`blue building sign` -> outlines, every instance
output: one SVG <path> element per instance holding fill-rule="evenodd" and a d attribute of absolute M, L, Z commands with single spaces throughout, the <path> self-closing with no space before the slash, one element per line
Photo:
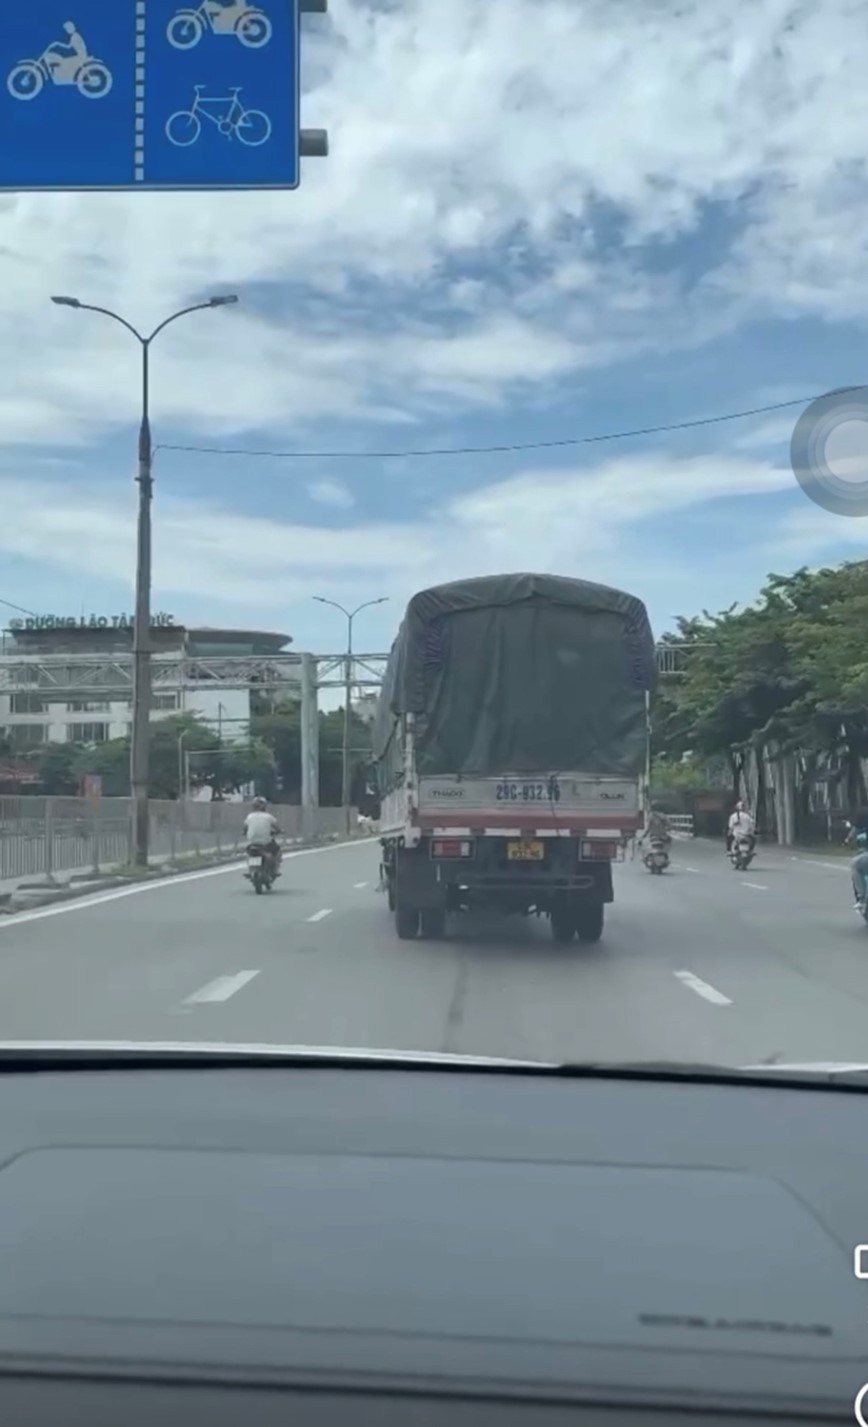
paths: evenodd
<path fill-rule="evenodd" d="M 298 187 L 299 177 L 299 0 L 62 0 L 26 0 L 6 7 L 0 20 L 0 191 L 252 189 Z"/>

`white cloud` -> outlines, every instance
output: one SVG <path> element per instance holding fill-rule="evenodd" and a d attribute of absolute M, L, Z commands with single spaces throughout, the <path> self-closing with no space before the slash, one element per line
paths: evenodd
<path fill-rule="evenodd" d="M 317 591 L 345 601 L 385 594 L 400 605 L 415 589 L 447 579 L 512 569 L 548 570 L 633 586 L 672 579 L 671 558 L 657 557 L 644 535 L 648 519 L 706 505 L 708 501 L 793 490 L 792 474 L 756 462 L 716 456 L 680 460 L 662 455 L 613 459 L 593 469 L 528 469 L 507 480 L 483 486 L 425 510 L 412 520 L 382 520 L 323 527 L 248 515 L 213 502 L 177 500 L 163 493 L 155 506 L 154 575 L 156 599 L 212 611 L 216 603 L 244 608 L 273 609 L 308 600 Z M 130 585 L 134 562 L 134 498 L 106 500 L 105 490 L 89 491 L 86 486 L 0 477 L 0 498 L 5 517 L 0 528 L 0 553 L 41 561 L 69 574 Z M 687 551 L 683 574 L 695 580 L 696 565 Z"/>
<path fill-rule="evenodd" d="M 317 503 L 337 509 L 349 509 L 355 505 L 355 497 L 345 484 L 333 478 L 322 478 L 309 483 L 307 487 L 309 496 Z"/>
<path fill-rule="evenodd" d="M 766 533 L 762 548 L 770 565 L 781 568 L 864 557 L 868 537 L 868 519 L 864 517 L 844 517 L 809 503 L 806 498 L 805 503 L 788 512 L 774 528 Z"/>
<path fill-rule="evenodd" d="M 305 21 L 305 123 L 330 128 L 331 158 L 305 163 L 302 188 L 294 194 L 8 197 L 0 200 L 2 431 L 7 442 L 86 440 L 137 414 L 137 353 L 123 333 L 98 317 L 50 308 L 49 292 L 67 292 L 118 309 L 145 326 L 204 290 L 236 290 L 250 300 L 235 312 L 198 314 L 165 334 L 155 352 L 154 405 L 159 419 L 218 437 L 248 427 L 298 428 L 342 417 L 375 419 L 507 400 L 529 389 L 545 392 L 571 372 L 627 354 L 689 345 L 761 311 L 864 320 L 865 107 L 860 98 L 868 62 L 868 25 L 856 0 L 795 7 L 790 0 L 498 0 L 408 0 L 388 5 L 332 0 L 327 21 Z M 641 244 L 689 236 L 714 204 L 726 205 L 736 234 L 703 285 L 689 294 L 677 273 L 652 277 L 642 270 Z M 602 239 L 608 221 L 616 244 Z"/>

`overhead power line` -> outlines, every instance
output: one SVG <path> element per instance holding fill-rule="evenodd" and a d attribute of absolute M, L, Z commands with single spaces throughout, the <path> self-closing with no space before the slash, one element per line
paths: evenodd
<path fill-rule="evenodd" d="M 370 451 L 352 450 L 337 451 L 319 450 L 287 451 L 164 443 L 154 449 L 158 450 L 240 457 L 297 460 L 325 459 L 330 460 L 357 460 L 402 459 L 520 452 L 573 447 L 686 430 L 763 415 L 794 407 L 806 407 L 821 397 L 808 397 L 784 401 L 707 417 L 654 426 L 545 441 L 468 446 Z M 823 398 L 866 389 L 861 385 L 852 385 L 821 393 Z"/>
<path fill-rule="evenodd" d="M 0 605 L 4 606 L 17 611 L 20 613 L 30 617 L 38 617 L 33 610 L 27 609 L 7 600 L 0 598 Z"/>

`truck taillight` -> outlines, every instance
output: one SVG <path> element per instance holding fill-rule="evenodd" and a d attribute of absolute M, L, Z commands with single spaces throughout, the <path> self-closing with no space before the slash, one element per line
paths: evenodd
<path fill-rule="evenodd" d="M 582 860 L 616 860 L 618 852 L 619 843 L 597 840 L 584 840 L 581 845 L 580 856 Z"/>
<path fill-rule="evenodd" d="M 451 839 L 433 839 L 431 845 L 431 858 L 469 858 L 473 856 L 473 840 Z"/>

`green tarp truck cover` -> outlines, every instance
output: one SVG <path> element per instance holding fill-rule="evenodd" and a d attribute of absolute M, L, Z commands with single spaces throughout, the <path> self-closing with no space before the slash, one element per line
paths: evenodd
<path fill-rule="evenodd" d="M 566 771 L 634 777 L 645 771 L 647 746 L 646 697 L 655 676 L 655 648 L 645 606 L 640 599 L 616 589 L 571 578 L 525 573 L 476 578 L 440 585 L 417 593 L 410 601 L 390 655 L 375 718 L 373 740 L 379 791 L 385 793 L 402 781 L 401 715 L 414 713 L 417 775 L 461 774 L 465 776 Z"/>

